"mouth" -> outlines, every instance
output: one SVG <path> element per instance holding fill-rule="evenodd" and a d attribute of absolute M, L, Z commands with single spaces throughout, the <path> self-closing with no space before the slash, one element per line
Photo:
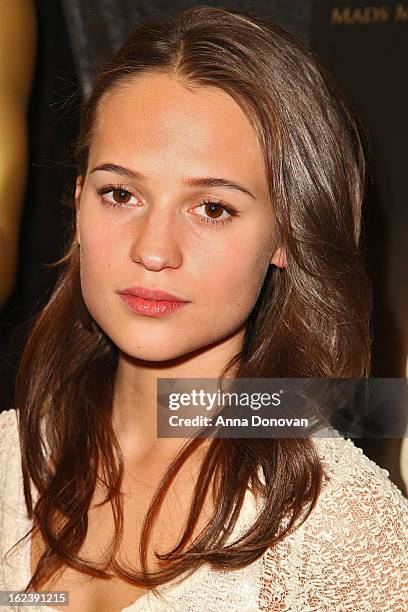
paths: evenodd
<path fill-rule="evenodd" d="M 135 287 L 127 288 L 118 292 L 121 294 L 131 295 L 142 298 L 146 300 L 158 301 L 162 301 L 179 302 L 184 303 L 188 301 L 175 295 L 163 290 L 157 289 L 151 289 L 139 286 Z"/>
<path fill-rule="evenodd" d="M 141 315 L 157 317 L 165 316 L 178 310 L 188 303 L 188 300 L 184 300 L 166 291 L 156 289 L 154 290 L 141 287 L 133 287 L 118 292 L 121 298 L 127 305 L 131 311 Z"/>

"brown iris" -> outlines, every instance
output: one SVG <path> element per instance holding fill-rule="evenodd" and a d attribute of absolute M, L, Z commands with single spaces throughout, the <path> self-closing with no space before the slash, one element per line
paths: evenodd
<path fill-rule="evenodd" d="M 205 204 L 205 209 L 207 214 L 217 212 L 213 210 L 215 209 L 213 208 L 218 208 L 219 214 L 218 214 L 214 217 L 217 218 L 222 215 L 222 214 L 224 210 L 222 206 L 219 203 L 215 202 L 208 202 L 206 203 Z M 211 209 L 211 211 L 208 211 L 207 208 Z"/>
<path fill-rule="evenodd" d="M 127 204 L 132 196 L 128 191 L 121 189 L 116 189 L 112 191 L 112 196 L 116 203 L 121 204 Z M 116 195 L 119 194 L 119 196 Z"/>

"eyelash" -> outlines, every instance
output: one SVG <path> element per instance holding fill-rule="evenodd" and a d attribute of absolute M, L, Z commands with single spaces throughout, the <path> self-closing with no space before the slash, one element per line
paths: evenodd
<path fill-rule="evenodd" d="M 222 207 L 230 216 L 225 219 L 219 220 L 207 218 L 197 215 L 199 218 L 199 222 L 218 226 L 222 226 L 231 221 L 233 216 L 238 216 L 237 212 L 227 205 L 222 200 L 216 199 L 208 199 L 202 198 L 198 207 L 205 205 L 217 205 Z M 112 202 L 102 197 L 102 196 L 114 191 L 122 191 L 132 196 L 133 195 L 126 186 L 119 184 L 109 184 L 102 188 L 96 190 L 98 195 L 100 196 L 103 204 L 115 208 L 119 208 L 123 207 L 130 208 L 134 205 L 127 206 L 126 203 L 121 204 L 121 203 Z"/>

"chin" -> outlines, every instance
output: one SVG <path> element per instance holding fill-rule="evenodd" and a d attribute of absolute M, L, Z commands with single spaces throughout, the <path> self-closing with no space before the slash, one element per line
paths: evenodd
<path fill-rule="evenodd" d="M 182 334 L 180 328 L 176 331 L 165 327 L 160 319 L 148 318 L 130 321 L 113 311 L 109 312 L 109 316 L 88 308 L 91 312 L 91 316 L 100 328 L 117 348 L 123 353 L 132 358 L 149 361 L 158 361 L 170 359 L 178 356 L 181 350 L 180 343 L 181 345 Z"/>
<path fill-rule="evenodd" d="M 127 346 L 119 347 L 122 352 L 126 354 L 128 358 L 148 362 L 168 362 L 180 357 L 185 354 L 175 350 L 166 350 L 157 345 L 153 347 L 144 347 L 140 346 L 136 347 L 131 347 Z"/>
<path fill-rule="evenodd" d="M 170 365 L 169 361 L 180 362 L 186 361 L 196 356 L 203 351 L 208 350 L 212 345 L 211 340 L 197 342 L 197 336 L 190 339 L 182 336 L 182 331 L 175 338 L 173 334 L 166 338 L 160 338 L 158 333 L 152 334 L 147 338 L 140 334 L 137 341 L 129 342 L 129 336 L 120 338 L 112 338 L 113 342 L 118 346 L 119 350 L 129 358 L 153 363 L 166 362 Z"/>
<path fill-rule="evenodd" d="M 187 342 L 182 342 L 181 334 L 178 334 L 178 338 L 174 338 L 174 334 L 164 334 L 161 338 L 161 334 L 152 330 L 147 336 L 145 333 L 131 334 L 108 334 L 111 339 L 121 352 L 129 358 L 149 362 L 163 362 L 173 360 L 184 357 L 196 348 L 196 346 L 190 347 Z"/>

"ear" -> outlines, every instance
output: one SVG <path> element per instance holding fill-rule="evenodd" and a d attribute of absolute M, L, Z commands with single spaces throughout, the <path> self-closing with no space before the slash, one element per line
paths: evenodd
<path fill-rule="evenodd" d="M 278 247 L 275 251 L 271 259 L 270 263 L 275 265 L 280 268 L 286 267 L 287 265 L 285 252 L 283 248 L 282 247 Z"/>
<path fill-rule="evenodd" d="M 79 245 L 80 243 L 79 219 L 80 215 L 80 199 L 82 191 L 82 176 L 78 175 L 76 180 L 75 197 L 76 222 L 76 239 L 78 243 Z"/>

